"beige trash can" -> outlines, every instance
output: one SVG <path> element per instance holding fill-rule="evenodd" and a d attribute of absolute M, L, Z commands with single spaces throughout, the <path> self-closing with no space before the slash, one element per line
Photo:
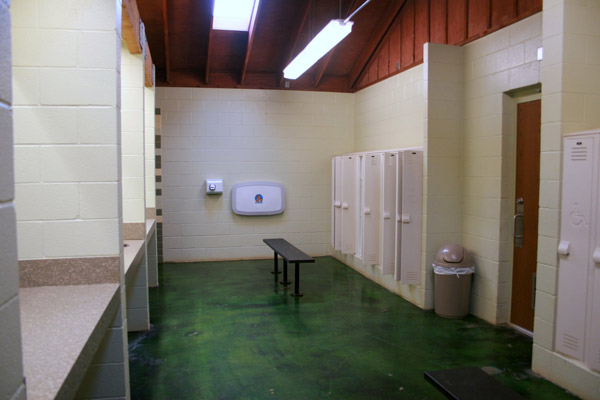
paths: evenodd
<path fill-rule="evenodd" d="M 472 275 L 474 271 L 474 267 L 472 259 L 470 255 L 461 245 L 455 244 L 446 244 L 438 252 L 433 263 L 434 275 L 434 301 L 435 311 L 437 315 L 448 318 L 460 318 L 464 317 L 469 313 L 470 303 L 470 295 Z"/>

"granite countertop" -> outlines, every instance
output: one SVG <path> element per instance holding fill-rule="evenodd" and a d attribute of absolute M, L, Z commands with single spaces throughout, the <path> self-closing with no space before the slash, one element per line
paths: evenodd
<path fill-rule="evenodd" d="M 124 269 L 126 277 L 132 266 L 138 265 L 141 261 L 145 251 L 144 246 L 146 240 L 124 240 L 125 247 L 124 248 Z"/>
<path fill-rule="evenodd" d="M 155 230 L 156 224 L 156 219 L 146 219 L 146 239 L 148 239 L 152 234 Z"/>
<path fill-rule="evenodd" d="M 45 286 L 19 289 L 23 350 L 24 372 L 27 383 L 27 396 L 29 400 L 48 399 L 70 399 L 74 397 L 88 367 L 93 358 L 102 339 L 118 309 L 119 301 L 119 284 L 95 284 L 91 285 L 59 286 Z"/>

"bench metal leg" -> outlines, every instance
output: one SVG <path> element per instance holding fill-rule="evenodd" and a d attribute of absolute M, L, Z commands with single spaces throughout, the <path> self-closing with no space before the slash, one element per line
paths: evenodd
<path fill-rule="evenodd" d="M 275 251 L 274 254 L 274 270 L 270 272 L 273 274 L 278 274 L 281 272 L 279 271 L 278 270 L 278 255 Z"/>
<path fill-rule="evenodd" d="M 284 264 L 283 277 L 283 281 L 279 282 L 285 286 L 289 285 L 292 282 L 288 281 L 287 270 L 287 268 L 288 264 L 286 259 L 283 259 Z"/>
<path fill-rule="evenodd" d="M 299 292 L 299 282 L 300 278 L 299 269 L 299 263 L 295 263 L 295 276 L 294 289 L 294 293 L 291 294 L 291 296 L 296 297 L 301 297 L 304 295 L 303 294 Z"/>

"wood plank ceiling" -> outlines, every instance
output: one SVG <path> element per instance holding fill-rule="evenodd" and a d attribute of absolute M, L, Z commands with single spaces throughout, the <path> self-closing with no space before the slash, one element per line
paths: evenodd
<path fill-rule="evenodd" d="M 248 32 L 239 32 L 212 30 L 212 16 L 213 0 L 137 0 L 155 65 L 157 86 L 281 89 L 353 92 L 421 63 L 423 59 L 423 44 L 429 42 L 463 45 L 529 16 L 542 10 L 542 0 L 373 0 L 352 18 L 354 24 L 352 33 L 297 80 L 285 81 L 281 72 L 291 59 L 332 19 L 345 17 L 362 4 L 365 0 L 261 0 Z"/>

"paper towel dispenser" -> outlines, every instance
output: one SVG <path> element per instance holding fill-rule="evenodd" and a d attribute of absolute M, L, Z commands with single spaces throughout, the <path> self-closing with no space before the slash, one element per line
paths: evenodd
<path fill-rule="evenodd" d="M 282 184 L 272 182 L 247 182 L 233 185 L 232 192 L 232 209 L 235 214 L 252 216 L 255 215 L 272 215 L 284 213 L 285 205 L 285 190 Z"/>

